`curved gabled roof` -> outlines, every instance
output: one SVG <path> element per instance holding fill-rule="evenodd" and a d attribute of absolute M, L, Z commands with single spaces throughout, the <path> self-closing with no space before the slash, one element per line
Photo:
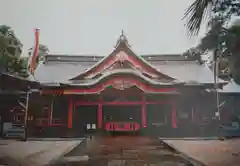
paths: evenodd
<path fill-rule="evenodd" d="M 134 53 L 129 47 L 129 46 L 125 37 L 122 40 L 120 36 L 120 38 L 116 47 L 110 55 L 105 57 L 99 61 L 94 65 L 89 68 L 75 77 L 70 80 L 79 79 L 83 79 L 87 77 L 89 75 L 91 75 L 91 73 L 96 74 L 98 69 L 101 70 L 98 72 L 100 72 L 110 65 L 112 65 L 107 63 L 110 61 L 112 62 L 110 63 L 114 63 L 114 61 L 119 60 L 117 56 L 120 55 L 125 56 L 122 58 L 125 58 L 129 60 L 133 58 L 140 62 L 141 64 L 141 68 L 144 68 L 149 71 L 155 78 L 157 75 L 167 77 L 170 79 L 174 79 L 171 77 L 160 72 L 156 69 L 149 63 L 143 58 Z M 139 64 L 134 64 L 137 65 Z"/>

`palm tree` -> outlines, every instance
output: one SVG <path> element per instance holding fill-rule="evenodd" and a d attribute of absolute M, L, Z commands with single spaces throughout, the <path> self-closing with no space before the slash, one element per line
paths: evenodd
<path fill-rule="evenodd" d="M 185 26 L 186 26 L 190 36 L 198 34 L 199 31 L 203 21 L 206 16 L 211 16 L 210 20 L 211 18 L 212 20 L 212 13 L 214 14 L 213 16 L 218 16 L 223 17 L 225 18 L 224 22 L 228 17 L 228 21 L 231 18 L 232 14 L 240 15 L 240 1 L 230 0 L 195 0 L 191 6 L 187 9 L 184 15 L 184 18 L 188 20 Z M 214 66 L 214 78 L 215 88 L 217 89 L 218 87 L 216 83 L 217 81 L 217 64 L 219 53 L 223 47 L 220 46 L 224 46 L 224 42 L 222 43 L 222 35 L 217 36 L 216 32 L 212 31 L 211 34 L 207 34 L 208 37 L 213 38 L 217 41 L 215 47 L 213 51 L 214 52 L 213 56 Z M 235 37 L 234 36 L 233 38 L 231 33 L 225 33 L 227 34 L 223 36 L 229 36 L 225 39 L 228 39 L 225 43 L 227 46 L 227 43 L 231 43 L 235 45 L 237 41 Z M 240 72 L 238 73 L 236 68 L 233 67 L 235 71 L 232 71 L 234 77 L 236 81 L 240 83 Z M 216 89 L 216 98 L 218 111 L 219 113 L 219 97 Z M 239 61 L 234 63 L 240 63 L 240 59 L 235 57 L 237 57 L 235 53 L 235 56 L 232 56 L 235 60 Z M 207 37 L 206 37 L 204 42 L 204 38 L 201 43 L 207 43 Z M 230 61 L 231 66 L 237 66 L 232 62 L 234 61 Z M 213 46 L 215 45 L 210 42 L 208 42 L 208 44 Z M 232 51 L 234 50 L 229 49 L 225 49 L 227 50 Z M 228 48 L 228 46 L 225 47 Z M 230 45 L 229 48 L 231 48 Z"/>

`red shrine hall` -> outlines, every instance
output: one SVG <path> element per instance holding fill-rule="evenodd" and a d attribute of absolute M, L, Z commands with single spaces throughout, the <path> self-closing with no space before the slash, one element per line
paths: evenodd
<path fill-rule="evenodd" d="M 33 121 L 28 121 L 33 131 L 41 131 L 41 134 L 61 136 L 67 133 L 71 136 L 81 136 L 88 132 L 134 132 L 144 134 L 153 134 L 161 136 L 171 136 L 186 132 L 187 133 L 195 132 L 208 119 L 209 125 L 216 119 L 214 110 L 212 104 L 214 99 L 212 95 L 205 90 L 214 88 L 213 73 L 205 66 L 200 64 L 199 62 L 180 55 L 139 55 L 132 51 L 131 47 L 128 43 L 126 36 L 122 34 L 118 40 L 116 46 L 110 54 L 103 57 L 99 56 L 87 55 L 72 56 L 68 55 L 46 55 L 43 62 L 36 68 L 34 79 L 41 83 L 41 94 L 32 94 L 30 98 L 29 115 L 34 117 Z"/>

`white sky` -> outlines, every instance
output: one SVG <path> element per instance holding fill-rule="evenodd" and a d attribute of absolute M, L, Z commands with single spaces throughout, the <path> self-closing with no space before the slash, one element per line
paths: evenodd
<path fill-rule="evenodd" d="M 104 56 L 111 52 L 123 28 L 133 49 L 137 54 L 150 53 L 162 54 L 167 53 L 181 53 L 196 43 L 196 38 L 189 39 L 185 34 L 184 23 L 181 19 L 186 8 L 191 4 L 193 0 L 105 0 L 3 0 L 1 1 L 0 20 L 0 24 L 5 24 L 11 26 L 15 29 L 17 35 L 24 45 L 24 51 L 33 46 L 33 32 L 34 28 L 40 28 L 40 43 L 47 45 L 51 53 L 72 54 L 95 54 Z"/>

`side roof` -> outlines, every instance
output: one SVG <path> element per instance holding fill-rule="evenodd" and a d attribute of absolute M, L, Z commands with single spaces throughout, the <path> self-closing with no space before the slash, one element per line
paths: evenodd
<path fill-rule="evenodd" d="M 32 81 L 28 79 L 15 75 L 8 73 L 0 71 L 0 80 L 1 78 L 0 85 L 0 89 L 3 88 L 5 90 L 22 90 L 27 91 L 30 89 L 28 88 L 37 89 L 39 88 L 39 82 L 35 81 Z"/>

